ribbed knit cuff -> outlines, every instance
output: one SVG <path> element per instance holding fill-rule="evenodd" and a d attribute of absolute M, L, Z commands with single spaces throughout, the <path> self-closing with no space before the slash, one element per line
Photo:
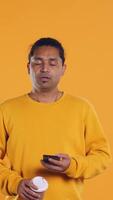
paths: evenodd
<path fill-rule="evenodd" d="M 17 191 L 18 185 L 21 180 L 22 180 L 24 179 L 20 176 L 16 177 L 12 182 L 10 186 L 9 184 L 10 191 L 13 195 L 17 195 Z"/>
<path fill-rule="evenodd" d="M 71 161 L 69 166 L 63 173 L 70 177 L 74 177 L 76 173 L 77 163 L 75 159 L 75 157 L 74 159 L 72 156 Z"/>

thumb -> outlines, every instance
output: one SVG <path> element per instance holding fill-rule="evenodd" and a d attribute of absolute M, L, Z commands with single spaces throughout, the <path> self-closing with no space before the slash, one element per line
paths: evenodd
<path fill-rule="evenodd" d="M 39 188 L 37 186 L 33 184 L 32 180 L 30 180 L 29 186 L 34 189 L 37 190 Z"/>
<path fill-rule="evenodd" d="M 57 156 L 61 158 L 66 158 L 67 156 L 67 154 L 57 153 L 59 154 L 55 154 L 55 156 Z"/>

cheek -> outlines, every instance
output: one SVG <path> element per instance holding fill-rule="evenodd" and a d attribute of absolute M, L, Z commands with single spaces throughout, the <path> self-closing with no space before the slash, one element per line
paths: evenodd
<path fill-rule="evenodd" d="M 34 70 L 30 70 L 30 75 L 29 73 L 31 80 L 37 79 L 36 78 L 36 72 Z"/>
<path fill-rule="evenodd" d="M 61 77 L 61 73 L 58 72 L 52 75 L 52 82 L 54 83 L 58 83 Z"/>
<path fill-rule="evenodd" d="M 62 75 L 61 71 L 57 71 L 55 74 L 56 79 L 60 79 L 60 78 Z"/>
<path fill-rule="evenodd" d="M 30 72 L 31 76 L 36 76 L 39 72 L 39 70 L 35 67 L 31 68 L 30 67 Z"/>

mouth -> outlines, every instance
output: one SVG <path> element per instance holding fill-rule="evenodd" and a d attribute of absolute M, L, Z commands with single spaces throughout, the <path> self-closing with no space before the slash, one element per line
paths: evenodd
<path fill-rule="evenodd" d="M 40 77 L 40 80 L 46 82 L 50 80 L 50 77 Z"/>
<path fill-rule="evenodd" d="M 50 75 L 44 74 L 42 74 L 38 77 L 40 77 L 40 79 L 50 79 Z"/>

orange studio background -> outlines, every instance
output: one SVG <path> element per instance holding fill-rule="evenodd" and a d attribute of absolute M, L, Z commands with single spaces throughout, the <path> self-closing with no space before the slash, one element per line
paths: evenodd
<path fill-rule="evenodd" d="M 35 0 L 9 0 L 0 2 L 0 103 L 6 99 L 17 96 L 29 91 L 31 87 L 31 84 L 28 77 L 26 65 L 28 52 L 32 43 L 39 38 L 47 36 L 54 37 L 62 42 L 65 48 L 66 52 L 67 71 L 62 79 L 60 86 L 62 89 L 72 94 L 86 97 L 89 101 L 93 103 L 95 107 L 110 143 L 111 149 L 113 153 L 113 0 L 56 0 L 58 1 L 48 0 L 43 1 Z M 112 171 L 113 164 L 104 173 L 96 177 L 86 181 L 84 193 L 84 200 L 113 200 L 113 191 L 112 187 L 113 183 L 113 169 Z M 4 196 L 0 195 L 0 200 L 2 200 Z"/>

